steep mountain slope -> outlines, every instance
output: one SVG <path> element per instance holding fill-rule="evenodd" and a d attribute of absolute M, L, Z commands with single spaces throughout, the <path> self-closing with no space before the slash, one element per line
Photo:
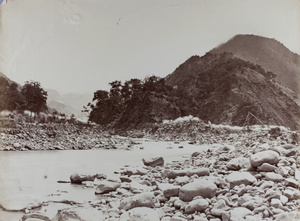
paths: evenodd
<path fill-rule="evenodd" d="M 166 82 L 175 89 L 177 95 L 180 99 L 179 107 L 180 107 L 182 116 L 188 115 L 192 115 L 213 123 L 224 123 L 234 125 L 242 125 L 245 123 L 253 124 L 258 123 L 283 125 L 296 129 L 299 123 L 299 107 L 294 100 L 283 93 L 281 88 L 277 86 L 274 76 L 271 72 L 266 72 L 262 67 L 235 57 L 231 54 L 227 53 L 217 54 L 207 53 L 204 57 L 194 56 L 178 67 L 173 73 L 166 77 Z M 247 117 L 249 113 L 253 115 L 248 119 Z"/>
<path fill-rule="evenodd" d="M 224 44 L 221 45 L 211 50 L 211 53 L 215 53 L 219 54 L 225 52 L 233 53 L 234 56 L 253 63 L 261 65 L 266 71 L 270 71 L 276 74 L 276 80 L 280 83 L 292 90 L 300 97 L 300 90 L 299 86 L 300 82 L 300 56 L 292 52 L 282 44 L 276 40 L 258 36 L 252 35 L 237 35 Z"/>

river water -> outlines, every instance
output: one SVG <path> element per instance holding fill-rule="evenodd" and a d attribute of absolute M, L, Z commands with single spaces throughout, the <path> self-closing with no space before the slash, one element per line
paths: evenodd
<path fill-rule="evenodd" d="M 143 143 L 136 146 L 131 150 L 108 150 L 104 149 L 86 150 L 42 151 L 8 152 L 0 152 L 0 204 L 2 205 L 10 201 L 17 204 L 21 200 L 14 201 L 14 199 L 31 198 L 45 199 L 46 196 L 60 192 L 68 193 L 66 197 L 70 200 L 85 201 L 96 199 L 93 189 L 89 188 L 85 189 L 76 185 L 72 185 L 68 183 L 56 183 L 60 180 L 68 181 L 71 174 L 75 173 L 104 174 L 112 178 L 116 176 L 113 172 L 121 170 L 119 169 L 126 165 L 134 166 L 143 165 L 142 158 L 162 156 L 167 163 L 176 160 L 184 160 L 183 157 L 190 156 L 194 151 L 205 150 L 209 147 L 202 144 L 202 146 L 190 145 L 186 143 L 176 144 L 169 142 L 139 141 Z M 15 213 L 0 211 L 0 216 L 0 220 L 13 220 Z M 184 148 L 177 148 L 183 144 Z M 141 145 L 145 149 L 140 149 Z M 6 219 L 1 218 L 5 216 Z"/>

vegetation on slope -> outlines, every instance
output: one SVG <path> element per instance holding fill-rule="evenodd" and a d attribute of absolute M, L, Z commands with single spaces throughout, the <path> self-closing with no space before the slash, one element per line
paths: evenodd
<path fill-rule="evenodd" d="M 15 82 L 10 81 L 4 77 L 0 77 L 0 111 L 7 110 L 12 111 L 16 110 L 18 111 L 29 110 L 35 113 L 38 113 L 42 111 L 47 109 L 46 102 L 47 98 L 47 94 L 41 86 L 39 82 L 30 81 L 25 82 L 24 86 L 20 88 Z"/>
<path fill-rule="evenodd" d="M 131 128 L 145 125 L 149 123 L 158 123 L 165 119 L 174 119 L 178 117 L 192 115 L 201 119 L 207 122 L 218 123 L 223 123 L 233 125 L 256 124 L 260 123 L 267 124 L 282 125 L 296 129 L 298 125 L 299 113 L 299 107 L 293 99 L 285 95 L 282 90 L 275 81 L 275 74 L 266 71 L 259 65 L 235 57 L 231 54 L 227 53 L 217 54 L 207 53 L 204 57 L 193 56 L 180 66 L 171 74 L 164 79 L 153 76 L 143 81 L 135 79 L 128 81 L 123 84 L 119 81 L 111 82 L 111 91 L 96 91 L 94 97 L 95 105 L 90 104 L 92 110 L 90 114 L 90 120 L 103 125 L 112 125 L 116 127 Z"/>

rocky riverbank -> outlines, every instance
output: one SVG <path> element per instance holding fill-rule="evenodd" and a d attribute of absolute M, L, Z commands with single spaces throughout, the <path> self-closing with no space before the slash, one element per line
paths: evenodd
<path fill-rule="evenodd" d="M 165 124 L 150 131 L 142 131 L 128 132 L 129 137 L 143 136 L 156 140 L 173 140 L 179 148 L 185 148 L 184 140 L 194 144 L 209 143 L 209 147 L 206 151 L 201 149 L 182 161 L 166 162 L 157 152 L 157 159 L 140 159 L 145 165 L 140 167 L 126 166 L 115 172 L 118 178 L 111 179 L 101 174 L 88 175 L 74 174 L 70 175 L 69 181 L 58 181 L 72 183 L 66 185 L 75 185 L 79 188 L 88 188 L 96 194 L 97 198 L 86 201 L 79 201 L 66 198 L 66 193 L 62 191 L 53 194 L 47 199 L 42 200 L 26 199 L 23 204 L 17 199 L 19 203 L 18 207 L 8 201 L 0 206 L 7 211 L 22 211 L 26 213 L 21 220 L 25 221 L 36 220 L 52 221 L 83 220 L 104 220 L 113 221 L 117 220 L 156 221 L 183 221 L 187 220 L 210 221 L 266 220 L 291 221 L 300 219 L 299 209 L 300 197 L 299 185 L 300 177 L 300 160 L 298 144 L 298 134 L 285 128 L 273 127 L 274 128 L 262 127 L 243 128 L 204 124 L 200 122 L 193 123 L 190 121 L 177 124 Z M 34 150 L 47 149 L 61 145 L 70 150 L 73 145 L 78 144 L 77 149 L 89 149 L 101 144 L 100 148 L 134 147 L 134 142 L 130 139 L 117 136 L 112 138 L 110 133 L 94 128 L 83 127 L 79 129 L 74 125 L 27 125 L 24 130 L 24 125 L 3 129 L 1 135 L 6 147 L 12 146 L 16 150 L 23 150 L 29 141 L 35 148 L 28 148 Z M 17 140 L 21 144 L 20 148 L 13 146 Z M 17 201 L 12 198 L 12 203 Z M 142 149 L 142 143 L 138 147 Z"/>
<path fill-rule="evenodd" d="M 120 178 L 112 180 L 100 175 L 90 176 L 85 176 L 73 174 L 70 178 L 71 185 L 80 185 L 84 188 L 92 188 L 98 199 L 85 202 L 80 202 L 69 200 L 54 200 L 39 203 L 39 210 L 27 208 L 27 214 L 23 216 L 22 220 L 68 220 L 142 220 L 180 221 L 189 220 L 209 221 L 266 220 L 291 221 L 299 219 L 299 205 L 300 201 L 299 182 L 300 178 L 299 174 L 300 160 L 298 146 L 283 139 L 263 139 L 259 137 L 254 141 L 239 135 L 236 139 L 228 139 L 226 143 L 211 144 L 207 150 L 196 152 L 189 158 L 181 161 L 171 162 L 164 162 L 163 158 L 159 157 L 155 159 L 141 159 L 144 163 L 143 167 L 126 166 L 116 172 Z"/>
<path fill-rule="evenodd" d="M 98 126 L 84 124 L 60 123 L 48 123 L 44 124 L 32 123 L 15 123 L 13 122 L 7 126 L 0 128 L 0 142 L 1 140 L 0 150 L 9 151 L 47 150 L 84 150 L 102 148 L 108 149 L 129 148 L 135 143 L 130 139 L 114 135 L 107 131 L 102 130 L 102 128 Z"/>

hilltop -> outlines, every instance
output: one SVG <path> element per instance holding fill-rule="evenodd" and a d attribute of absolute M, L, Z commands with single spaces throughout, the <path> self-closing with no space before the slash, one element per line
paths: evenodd
<path fill-rule="evenodd" d="M 260 65 L 267 71 L 273 72 L 276 76 L 276 80 L 281 83 L 288 88 L 294 91 L 299 97 L 300 91 L 299 85 L 300 79 L 300 56 L 297 54 L 292 52 L 281 43 L 277 40 L 255 35 L 237 35 L 225 43 L 218 46 L 210 51 L 212 53 L 219 54 L 225 52 L 232 53 L 235 57 Z"/>

